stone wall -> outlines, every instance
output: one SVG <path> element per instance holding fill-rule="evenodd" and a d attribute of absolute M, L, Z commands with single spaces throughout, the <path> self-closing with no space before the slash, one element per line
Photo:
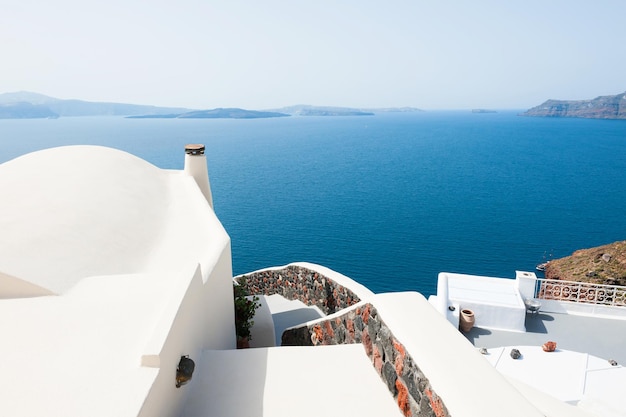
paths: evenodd
<path fill-rule="evenodd" d="M 399 341 L 393 335 L 391 331 L 380 318 L 375 308 L 367 303 L 349 309 L 343 314 L 309 325 L 288 329 L 282 335 L 282 346 L 308 346 L 355 343 L 362 343 L 367 354 L 376 370 L 388 387 L 403 415 L 409 417 L 450 417 L 442 401 L 432 389 L 428 380 Z"/>
<path fill-rule="evenodd" d="M 299 300 L 310 306 L 315 305 L 323 312 L 328 315 L 360 302 L 359 297 L 350 290 L 317 272 L 307 268 L 291 265 L 281 269 L 260 271 L 238 277 L 237 281 L 244 284 L 250 294 L 261 295 L 267 295 L 278 294 L 289 300 Z"/>
<path fill-rule="evenodd" d="M 334 316 L 311 324 L 288 329 L 283 333 L 281 345 L 286 346 L 308 346 L 361 343 L 376 370 L 389 389 L 403 415 L 407 417 L 450 417 L 448 412 L 442 401 L 432 389 L 428 380 L 403 346 L 394 336 L 388 326 L 383 322 L 372 304 L 363 302 L 351 291 L 318 272 L 298 266 L 291 265 L 281 269 L 260 271 L 238 277 L 237 281 L 245 285 L 250 294 L 265 295 L 279 294 L 290 300 L 297 299 L 308 305 L 315 305 L 328 315 L 334 314 Z"/>

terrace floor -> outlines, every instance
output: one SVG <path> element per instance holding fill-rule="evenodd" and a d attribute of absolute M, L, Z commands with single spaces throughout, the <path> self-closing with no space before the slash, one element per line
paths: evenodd
<path fill-rule="evenodd" d="M 571 404 L 594 415 L 606 417 L 619 417 L 626 416 L 626 408 L 623 403 L 621 391 L 626 379 L 626 320 L 602 318 L 569 314 L 539 312 L 540 314 L 526 314 L 526 332 L 516 332 L 487 329 L 476 327 L 464 335 L 474 346 L 488 348 L 484 358 L 501 373 L 514 381 L 520 381 L 560 400 Z M 557 350 L 553 353 L 542 352 L 541 345 L 548 341 L 557 342 Z M 510 352 L 515 348 L 520 351 L 521 357 L 517 360 L 512 359 Z M 619 366 L 614 366 L 608 361 L 612 359 L 617 362 Z"/>
<path fill-rule="evenodd" d="M 571 351 L 582 352 L 608 360 L 613 359 L 622 365 L 626 365 L 626 320 L 602 318 L 570 314 L 550 313 L 539 312 L 535 315 L 527 314 L 525 323 L 527 331 L 523 333 L 474 327 L 470 332 L 465 335 L 474 346 L 490 348 L 505 346 L 539 346 L 548 341 L 553 341 L 557 343 L 557 348 Z"/>

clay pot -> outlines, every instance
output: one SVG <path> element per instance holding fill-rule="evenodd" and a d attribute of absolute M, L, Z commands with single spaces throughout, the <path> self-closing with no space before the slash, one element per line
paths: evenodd
<path fill-rule="evenodd" d="M 557 346 L 556 342 L 550 341 L 548 341 L 542 345 L 542 349 L 546 352 L 552 352 L 556 350 L 556 346 Z"/>
<path fill-rule="evenodd" d="M 242 337 L 238 337 L 237 340 L 237 349 L 246 349 L 250 347 L 249 340 L 248 338 Z"/>
<path fill-rule="evenodd" d="M 463 309 L 461 310 L 460 321 L 460 327 L 461 331 L 465 332 L 469 332 L 473 327 L 475 323 L 475 317 L 473 311 L 468 309 Z"/>

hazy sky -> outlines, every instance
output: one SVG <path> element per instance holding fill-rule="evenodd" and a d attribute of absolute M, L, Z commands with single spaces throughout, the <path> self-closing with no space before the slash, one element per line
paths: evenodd
<path fill-rule="evenodd" d="M 428 109 L 505 108 L 526 109 L 549 99 L 581 99 L 626 92 L 626 0 L 429 0 L 343 0 L 246 0 L 0 0 L 0 93 L 26 90 L 63 98 L 198 108 L 233 107 L 260 109 L 305 104 L 360 107 L 411 106 Z"/>

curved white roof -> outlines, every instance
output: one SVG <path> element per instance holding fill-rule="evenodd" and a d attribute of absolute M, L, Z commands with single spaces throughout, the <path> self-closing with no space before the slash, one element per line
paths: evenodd
<path fill-rule="evenodd" d="M 35 152 L 15 159 L 0 165 L 0 232 L 0 278 L 19 280 L 59 293 L 65 292 L 84 277 L 96 275 L 124 274 L 177 268 L 184 262 L 208 263 L 212 247 L 216 259 L 229 239 L 192 177 L 180 171 L 162 170 L 126 152 L 98 146 L 69 146 Z"/>

